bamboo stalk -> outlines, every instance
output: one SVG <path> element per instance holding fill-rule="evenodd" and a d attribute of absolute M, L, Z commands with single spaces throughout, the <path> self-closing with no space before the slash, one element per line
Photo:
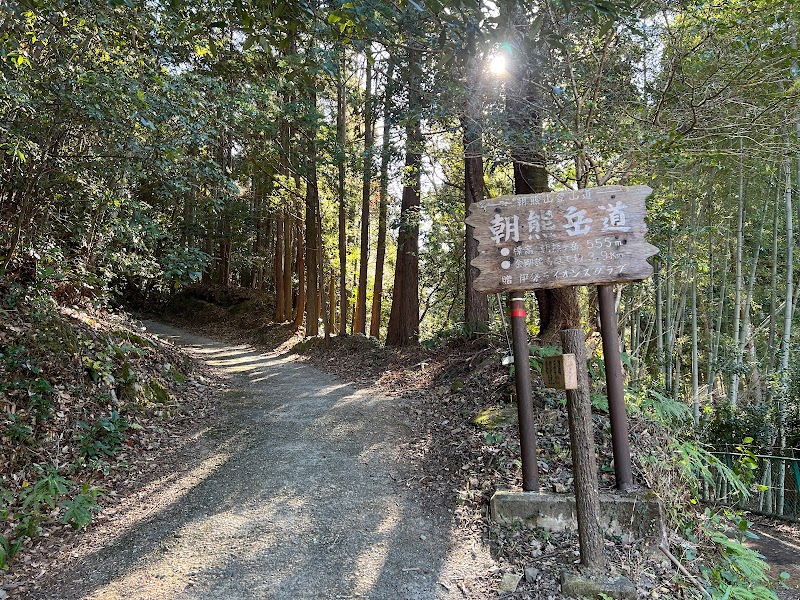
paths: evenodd
<path fill-rule="evenodd" d="M 700 591 L 704 598 L 711 600 L 712 596 L 708 592 L 696 578 L 691 574 L 688 571 L 663 543 L 658 547 L 684 576 Z"/>
<path fill-rule="evenodd" d="M 739 375 L 739 354 L 738 354 L 742 308 L 743 275 L 742 271 L 744 214 L 745 210 L 744 201 L 744 190 L 743 141 L 740 137 L 739 142 L 739 161 L 738 200 L 736 242 L 736 254 L 735 269 L 736 275 L 733 332 L 733 347 L 736 351 L 734 370 L 731 377 L 730 402 L 732 406 L 736 408 L 738 401 Z"/>

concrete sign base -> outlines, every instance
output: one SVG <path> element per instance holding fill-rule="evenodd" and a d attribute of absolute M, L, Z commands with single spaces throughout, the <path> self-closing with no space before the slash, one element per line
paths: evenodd
<path fill-rule="evenodd" d="M 600 525 L 606 536 L 617 539 L 624 543 L 641 542 L 647 552 L 660 555 L 658 548 L 667 538 L 662 506 L 659 500 L 649 493 L 615 494 L 600 494 Z M 546 492 L 525 492 L 497 491 L 490 501 L 492 519 L 497 523 L 505 525 L 521 525 L 531 528 L 539 528 L 553 532 L 577 529 L 575 498 L 571 495 Z"/>

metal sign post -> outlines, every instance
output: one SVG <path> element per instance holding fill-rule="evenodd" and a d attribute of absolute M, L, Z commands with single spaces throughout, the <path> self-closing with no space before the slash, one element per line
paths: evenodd
<path fill-rule="evenodd" d="M 530 402 L 529 364 L 524 305 L 521 299 L 525 290 L 550 289 L 579 285 L 598 285 L 604 351 L 617 487 L 622 490 L 630 489 L 633 484 L 617 326 L 612 291 L 608 284 L 643 280 L 653 274 L 653 268 L 646 259 L 659 251 L 646 241 L 645 200 L 652 190 L 644 185 L 632 186 L 608 186 L 546 193 L 503 196 L 474 203 L 466 220 L 479 244 L 479 255 L 470 263 L 480 270 L 473 287 L 480 292 L 510 292 L 512 296 L 512 317 L 523 464 L 524 489 L 538 489 L 538 471 L 536 463 L 536 432 Z"/>
<path fill-rule="evenodd" d="M 526 312 L 524 301 L 524 292 L 510 292 L 510 309 L 513 351 L 515 370 L 515 380 L 520 437 L 523 484 L 523 491 L 539 491 L 538 463 L 537 452 L 537 426 L 533 411 L 530 367 Z"/>
<path fill-rule="evenodd" d="M 606 382 L 616 482 L 617 490 L 629 491 L 633 486 L 628 427 L 624 396 L 623 376 L 620 355 L 618 326 L 613 289 L 609 286 L 597 286 Z"/>

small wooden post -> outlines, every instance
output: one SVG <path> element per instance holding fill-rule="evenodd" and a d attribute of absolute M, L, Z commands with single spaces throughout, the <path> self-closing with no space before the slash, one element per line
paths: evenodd
<path fill-rule="evenodd" d="M 588 373 L 586 365 L 585 333 L 579 329 L 561 330 L 561 339 L 564 352 L 574 354 L 578 366 L 577 371 L 578 382 L 577 389 L 566 391 L 577 515 L 581 562 L 583 566 L 595 570 L 601 570 L 605 565 L 605 559 L 602 533 L 599 522 L 600 510 L 595 447 L 591 414 L 591 403 Z"/>

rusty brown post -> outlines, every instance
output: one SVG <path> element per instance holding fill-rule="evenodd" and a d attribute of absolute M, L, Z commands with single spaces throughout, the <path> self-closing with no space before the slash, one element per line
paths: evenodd
<path fill-rule="evenodd" d="M 526 312 L 524 300 L 524 292 L 510 292 L 510 311 L 515 372 L 515 379 L 520 437 L 523 484 L 523 491 L 539 491 L 538 463 L 537 454 L 537 426 L 533 411 Z"/>
<path fill-rule="evenodd" d="M 627 491 L 633 488 L 633 478 L 632 474 L 628 426 L 625 404 L 622 368 L 620 356 L 618 326 L 614 296 L 612 286 L 597 285 L 602 339 L 612 440 L 616 485 L 618 490 Z"/>

